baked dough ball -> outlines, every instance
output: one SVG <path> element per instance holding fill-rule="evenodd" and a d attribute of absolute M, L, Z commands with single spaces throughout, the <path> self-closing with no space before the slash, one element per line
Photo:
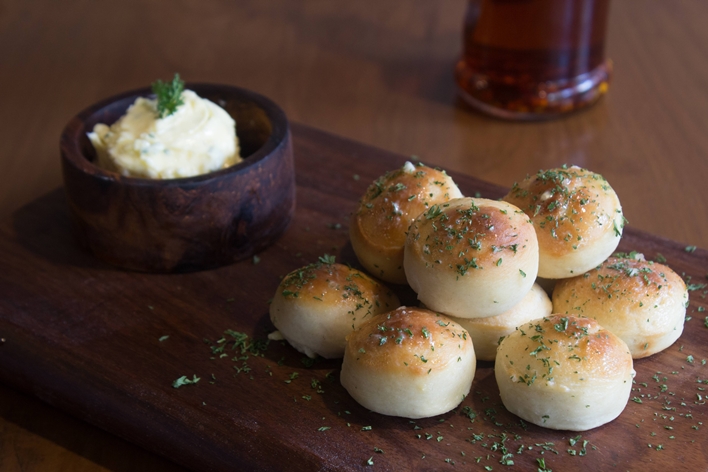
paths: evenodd
<path fill-rule="evenodd" d="M 318 354 L 326 358 L 337 358 L 343 355 L 346 336 L 358 325 L 377 314 L 389 311 L 399 306 L 399 301 L 394 293 L 362 272 L 334 262 L 334 258 L 326 256 L 318 262 L 292 272 L 283 279 L 278 288 L 270 306 L 270 317 L 272 322 L 282 335 L 294 348 L 312 358 Z M 270 337 L 277 339 L 277 334 Z"/>
<path fill-rule="evenodd" d="M 631 391 L 634 374 L 633 361 L 626 344 L 619 338 L 599 325 L 595 320 L 568 315 L 555 315 L 524 324 L 513 333 L 503 339 L 498 348 L 495 366 L 495 374 L 503 404 L 509 411 L 534 424 L 553 429 L 583 431 L 597 427 L 616 418 L 625 408 Z"/>
<path fill-rule="evenodd" d="M 602 176 L 576 166 L 560 168 L 539 172 L 514 185 L 510 192 L 503 199 L 521 208 L 531 219 L 537 230 L 540 254 L 538 276 L 544 278 L 555 279 L 572 277 L 583 273 L 598 265 L 614 252 L 620 240 L 625 220 L 617 195 Z"/>
<path fill-rule="evenodd" d="M 527 216 L 515 206 L 506 202 L 472 198 L 459 198 L 440 205 L 435 205 L 415 219 L 409 230 L 404 253 L 404 266 L 408 283 L 418 295 L 418 299 L 430 309 L 461 318 L 472 318 L 498 315 L 508 310 L 521 300 L 531 288 L 537 275 L 539 251 L 535 231 Z"/>
<path fill-rule="evenodd" d="M 366 270 L 376 277 L 388 282 L 406 284 L 406 279 L 403 267 L 403 249 L 407 231 L 413 219 L 433 205 L 462 196 L 458 188 L 450 177 L 444 172 L 419 164 L 415 166 L 407 161 L 403 168 L 387 173 L 378 179 L 368 188 L 350 222 L 350 240 L 357 257 Z"/>
<path fill-rule="evenodd" d="M 665 349 L 674 343 L 683 332 L 688 294 L 687 288 L 682 278 L 666 265 L 645 261 L 641 255 L 640 259 L 625 257 L 611 257 L 601 265 L 581 276 L 559 281 L 553 293 L 553 312 L 558 313 L 570 313 L 594 318 L 604 327 L 626 342 L 634 359 L 646 357 Z"/>
<path fill-rule="evenodd" d="M 430 417 L 444 413 L 456 407 L 469 392 L 476 369 L 476 361 L 472 342 L 466 331 L 447 317 L 425 309 L 401 307 L 389 313 L 380 315 L 367 321 L 348 336 L 340 378 L 342 385 L 358 403 L 369 409 L 382 414 L 412 418 Z"/>
<path fill-rule="evenodd" d="M 535 284 L 521 301 L 502 314 L 490 317 L 469 319 L 459 318 L 451 318 L 467 330 L 472 339 L 477 359 L 485 361 L 494 361 L 496 356 L 497 348 L 501 338 L 510 334 L 520 325 L 531 320 L 549 316 L 552 312 L 552 304 L 549 297 L 540 285 Z"/>

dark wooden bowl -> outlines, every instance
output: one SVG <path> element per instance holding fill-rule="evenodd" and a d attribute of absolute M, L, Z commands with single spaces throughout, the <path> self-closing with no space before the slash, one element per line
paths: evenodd
<path fill-rule="evenodd" d="M 205 84 L 187 84 L 186 88 L 220 105 L 235 119 L 243 161 L 235 166 L 195 177 L 159 180 L 125 177 L 94 165 L 95 151 L 86 134 L 98 123 L 113 124 L 139 96 L 148 96 L 151 92 L 147 88 L 118 95 L 91 106 L 72 119 L 63 131 L 60 144 L 63 176 L 75 232 L 79 243 L 100 259 L 118 267 L 149 272 L 184 272 L 222 266 L 250 256 L 274 242 L 285 230 L 294 214 L 295 202 L 294 167 L 289 126 L 284 112 L 272 101 L 258 94 L 237 87 Z"/>

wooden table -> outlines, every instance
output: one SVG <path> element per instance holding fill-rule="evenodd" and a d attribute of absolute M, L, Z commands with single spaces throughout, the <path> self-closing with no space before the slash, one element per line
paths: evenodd
<path fill-rule="evenodd" d="M 266 94 L 282 106 L 291 120 L 363 142 L 505 186 L 536 170 L 568 163 L 581 165 L 603 174 L 618 193 L 631 226 L 690 245 L 708 248 L 708 194 L 702 185 L 708 178 L 708 41 L 708 3 L 701 0 L 623 0 L 612 3 L 607 53 L 615 62 L 615 76 L 607 97 L 590 110 L 556 121 L 536 123 L 512 123 L 491 119 L 469 110 L 457 98 L 451 72 L 460 51 L 460 30 L 465 1 L 414 2 L 218 1 L 30 2 L 0 1 L 0 160 L 4 167 L 0 196 L 0 216 L 5 217 L 60 185 L 58 137 L 66 121 L 79 110 L 101 98 L 179 73 L 188 80 L 236 84 Z M 178 466 L 60 412 L 34 398 L 0 386 L 0 470 L 181 470 Z"/>

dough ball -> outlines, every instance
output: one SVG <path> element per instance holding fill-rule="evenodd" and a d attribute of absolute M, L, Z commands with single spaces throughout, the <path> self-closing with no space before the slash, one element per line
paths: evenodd
<path fill-rule="evenodd" d="M 361 272 L 341 264 L 334 263 L 334 258 L 326 256 L 318 262 L 294 271 L 287 275 L 280 284 L 270 306 L 270 317 L 272 322 L 282 335 L 294 348 L 312 358 L 318 355 L 327 358 L 337 358 L 343 356 L 346 337 L 354 328 L 375 315 L 392 310 L 400 305 L 397 296 L 383 285 Z"/>
<path fill-rule="evenodd" d="M 552 312 L 552 302 L 541 286 L 534 284 L 532 288 L 521 301 L 502 314 L 490 317 L 469 319 L 459 318 L 451 318 L 467 330 L 472 339 L 477 359 L 485 361 L 494 361 L 500 338 L 509 335 L 520 325 L 531 320 L 549 316 Z"/>
<path fill-rule="evenodd" d="M 596 320 L 568 315 L 554 315 L 526 323 L 501 341 L 495 363 L 495 375 L 503 404 L 509 411 L 534 424 L 552 429 L 582 431 L 597 427 L 618 417 L 625 407 L 631 391 L 634 374 L 633 361 L 627 345 L 621 339 L 599 325 Z"/>
<path fill-rule="evenodd" d="M 560 168 L 539 172 L 514 185 L 504 199 L 522 209 L 531 219 L 537 231 L 540 254 L 538 276 L 544 278 L 555 279 L 572 277 L 583 273 L 598 265 L 614 252 L 619 243 L 625 221 L 618 197 L 605 179 L 600 175 L 573 165 L 568 168 Z"/>
<path fill-rule="evenodd" d="M 373 183 L 360 201 L 358 209 L 352 216 L 350 224 L 350 239 L 354 250 L 360 262 L 369 273 L 384 281 L 401 284 L 406 284 L 406 279 L 403 267 L 403 249 L 407 231 L 413 219 L 433 205 L 462 196 L 452 179 L 444 172 L 420 164 L 416 165 L 407 162 L 402 168 L 385 174 Z"/>
<path fill-rule="evenodd" d="M 435 205 L 415 219 L 409 230 L 404 253 L 404 267 L 409 284 L 418 295 L 418 299 L 430 309 L 461 318 L 474 318 L 498 315 L 510 309 L 524 297 L 532 287 L 537 274 L 539 253 L 535 230 L 526 215 L 516 207 L 506 202 L 473 198 L 459 198 L 439 205 Z"/>
<path fill-rule="evenodd" d="M 661 351 L 673 344 L 682 335 L 688 298 L 687 288 L 681 277 L 668 267 L 662 264 L 645 261 L 642 255 L 639 259 L 632 257 L 611 257 L 601 265 L 581 276 L 559 281 L 553 293 L 553 312 L 575 314 L 593 318 L 604 327 L 622 339 L 627 344 L 634 359 L 646 357 Z"/>
<path fill-rule="evenodd" d="M 392 312 L 380 315 L 367 321 L 348 336 L 340 378 L 342 384 L 355 400 L 365 407 L 381 414 L 414 418 L 430 417 L 444 413 L 458 406 L 469 392 L 476 369 L 476 362 L 472 340 L 464 329 L 447 317 L 425 309 L 401 307 Z"/>

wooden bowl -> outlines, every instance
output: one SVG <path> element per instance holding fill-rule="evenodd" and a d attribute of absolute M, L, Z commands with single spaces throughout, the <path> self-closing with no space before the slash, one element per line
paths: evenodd
<path fill-rule="evenodd" d="M 231 167 L 195 177 L 159 180 L 127 177 L 95 166 L 96 153 L 87 136 L 96 123 L 113 124 L 138 97 L 152 94 L 148 88 L 128 92 L 95 104 L 75 116 L 64 129 L 60 143 L 63 177 L 75 234 L 80 244 L 104 262 L 123 268 L 151 272 L 184 272 L 221 266 L 249 257 L 274 242 L 285 230 L 294 214 L 295 202 L 294 164 L 288 121 L 283 111 L 266 97 L 237 87 L 205 84 L 187 84 L 187 88 L 223 107 L 235 119 L 243 161 Z"/>

